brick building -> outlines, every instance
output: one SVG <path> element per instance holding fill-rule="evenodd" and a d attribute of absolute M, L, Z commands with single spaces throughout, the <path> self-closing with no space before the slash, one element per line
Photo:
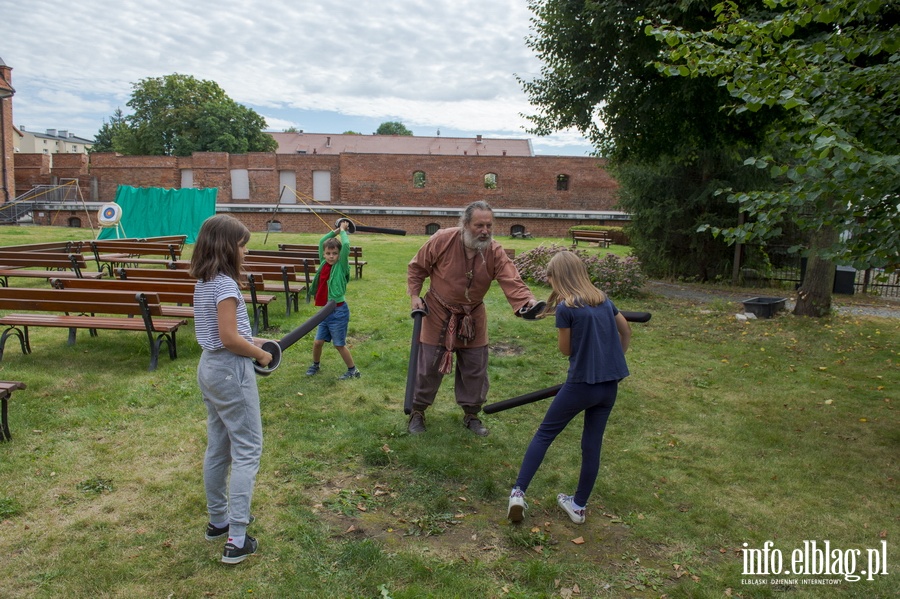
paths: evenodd
<path fill-rule="evenodd" d="M 542 236 L 562 236 L 573 224 L 620 224 L 627 216 L 614 210 L 617 185 L 597 158 L 533 156 L 453 156 L 343 153 L 337 155 L 254 153 L 233 156 L 225 153 L 196 153 L 190 157 L 146 156 L 123 156 L 111 153 L 56 155 L 52 167 L 46 154 L 16 154 L 15 159 L 16 190 L 20 194 L 37 185 L 51 185 L 76 179 L 86 206 L 74 201 L 62 206 L 47 205 L 37 214 L 36 223 L 86 225 L 99 204 L 114 201 L 118 186 L 178 188 L 183 187 L 217 187 L 219 212 L 231 212 L 254 230 L 277 229 L 296 232 L 320 231 L 323 226 L 316 212 L 330 221 L 342 212 L 369 226 L 397 228 L 416 234 L 455 224 L 461 207 L 474 200 L 487 200 L 497 209 L 497 235 L 519 230 Z"/>

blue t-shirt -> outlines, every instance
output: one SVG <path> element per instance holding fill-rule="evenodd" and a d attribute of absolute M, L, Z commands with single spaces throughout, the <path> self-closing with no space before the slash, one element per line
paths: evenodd
<path fill-rule="evenodd" d="M 615 320 L 618 311 L 611 300 L 607 300 L 597 306 L 588 306 L 577 308 L 569 308 L 563 301 L 558 305 L 556 311 L 556 327 L 571 329 L 571 350 L 567 382 L 592 384 L 610 381 L 617 381 L 627 377 L 629 373 Z"/>

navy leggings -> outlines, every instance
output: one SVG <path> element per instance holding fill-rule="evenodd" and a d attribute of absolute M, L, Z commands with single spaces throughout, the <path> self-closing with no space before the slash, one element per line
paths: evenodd
<path fill-rule="evenodd" d="M 574 499 L 575 503 L 580 506 L 586 505 L 598 476 L 602 441 L 606 425 L 617 396 L 618 380 L 594 384 L 582 383 L 565 383 L 553 400 L 544 418 L 527 449 L 515 484 L 525 493 L 552 442 L 580 412 L 584 411 L 584 423 L 581 442 L 582 461 L 579 480 Z"/>

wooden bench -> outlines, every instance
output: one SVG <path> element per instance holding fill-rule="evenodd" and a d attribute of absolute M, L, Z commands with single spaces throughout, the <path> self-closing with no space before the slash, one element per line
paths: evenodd
<path fill-rule="evenodd" d="M 295 258 L 250 256 L 249 254 L 244 257 L 243 270 L 260 274 L 256 281 L 262 281 L 262 286 L 258 285 L 256 289 L 271 293 L 285 293 L 286 315 L 290 317 L 292 306 L 295 311 L 299 309 L 299 295 L 306 292 L 308 301 L 308 290 L 311 283 L 311 278 L 315 273 L 315 267 L 311 260 L 306 259 L 300 260 Z M 171 269 L 187 271 L 190 267 L 190 261 L 181 260 L 172 262 L 167 266 Z"/>
<path fill-rule="evenodd" d="M 193 293 L 196 281 L 187 270 L 143 269 L 120 268 L 115 271 L 116 278 L 113 283 L 128 283 L 131 290 L 139 291 L 159 292 L 162 302 L 177 302 L 183 304 L 193 304 Z M 243 295 L 252 316 L 251 326 L 254 336 L 262 329 L 269 329 L 268 305 L 277 299 L 275 294 L 260 293 L 262 275 L 252 274 L 247 278 L 248 292 Z M 164 306 L 164 311 L 173 316 L 177 315 L 176 307 Z M 89 285 L 79 284 L 72 286 L 63 284 L 66 288 L 95 288 Z M 188 293 L 179 300 L 168 292 Z M 190 315 L 185 311 L 185 318 L 193 318 L 193 308 L 190 308 Z"/>
<path fill-rule="evenodd" d="M 183 249 L 187 236 L 182 234 L 183 235 L 178 235 L 156 236 L 144 238 L 140 238 L 137 240 L 144 242 L 156 243 L 175 244 L 179 249 Z"/>
<path fill-rule="evenodd" d="M 26 388 L 25 383 L 17 381 L 0 381 L 0 442 L 9 441 L 12 439 L 8 423 L 8 401 L 11 397 L 13 392 L 17 390 Z"/>
<path fill-rule="evenodd" d="M 8 252 L 0 249 L 0 285 L 7 288 L 9 277 L 52 278 L 99 278 L 103 276 L 103 271 L 95 272 L 89 270 L 83 255 L 52 252 Z"/>
<path fill-rule="evenodd" d="M 115 268 L 126 265 L 151 264 L 165 265 L 172 261 L 179 260 L 181 256 L 182 246 L 176 243 L 167 243 L 140 241 L 106 240 L 97 240 L 89 242 L 90 249 L 94 256 L 100 271 L 106 270 L 111 277 Z M 157 258 L 150 258 L 146 256 L 157 256 Z"/>
<path fill-rule="evenodd" d="M 300 252 L 289 253 L 277 251 L 270 251 L 265 253 L 248 253 L 244 258 L 245 269 L 262 273 L 267 290 L 273 290 L 280 285 L 288 301 L 287 315 L 290 315 L 291 306 L 295 310 L 299 310 L 299 294 L 306 294 L 306 301 L 309 302 L 309 290 L 319 264 L 318 253 Z M 279 283 L 278 277 L 281 272 Z"/>
<path fill-rule="evenodd" d="M 0 337 L 0 361 L 7 341 L 12 335 L 19 339 L 23 354 L 31 354 L 29 327 L 53 327 L 69 329 L 68 344 L 74 344 L 77 329 L 89 329 L 91 336 L 96 336 L 98 330 L 143 331 L 147 333 L 150 349 L 150 371 L 156 370 L 161 346 L 165 343 L 171 360 L 176 358 L 176 330 L 187 321 L 185 319 L 164 319 L 158 294 L 125 291 L 16 288 L 0 287 L 0 310 L 25 310 L 33 313 L 15 313 L 0 317 L 0 324 L 7 327 Z M 120 316 L 96 316 L 96 314 L 114 314 Z"/>
<path fill-rule="evenodd" d="M 81 253 L 83 242 L 79 241 L 58 241 L 52 242 L 0 246 L 0 251 L 8 252 L 12 251 L 21 252 L 50 252 L 70 254 L 76 254 Z"/>
<path fill-rule="evenodd" d="M 579 241 L 583 241 L 591 243 L 596 243 L 601 247 L 609 247 L 612 241 L 608 231 L 590 230 L 571 230 L 572 240 L 572 248 L 576 247 Z"/>
<path fill-rule="evenodd" d="M 355 270 L 355 278 L 359 279 L 362 278 L 363 267 L 368 263 L 362 259 L 362 246 L 350 246 L 350 260 Z M 309 244 L 279 244 L 279 250 L 286 252 L 308 251 L 312 251 L 316 252 L 316 258 L 318 258 L 318 246 Z"/>

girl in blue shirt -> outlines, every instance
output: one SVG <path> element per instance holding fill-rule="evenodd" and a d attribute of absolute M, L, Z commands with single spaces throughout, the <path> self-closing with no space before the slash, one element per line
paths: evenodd
<path fill-rule="evenodd" d="M 603 434 L 617 395 L 618 382 L 629 374 L 624 355 L 628 348 L 631 335 L 630 326 L 606 295 L 592 284 L 586 266 L 575 253 L 564 251 L 553 256 L 547 267 L 547 277 L 553 291 L 549 302 L 551 311 L 554 304 L 559 351 L 570 358 L 567 380 L 555 397 L 527 449 L 514 487 L 509 497 L 508 518 L 514 522 L 522 521 L 527 506 L 524 495 L 551 444 L 575 416 L 584 411 L 584 423 L 581 442 L 582 457 L 579 481 L 574 496 L 561 493 L 557 496 L 558 504 L 575 524 L 582 524 L 585 520 L 585 507 L 598 475 Z"/>

